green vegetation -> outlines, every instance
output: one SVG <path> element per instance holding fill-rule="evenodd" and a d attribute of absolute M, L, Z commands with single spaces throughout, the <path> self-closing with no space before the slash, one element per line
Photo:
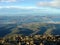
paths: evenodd
<path fill-rule="evenodd" d="M 19 33 L 20 31 L 22 31 L 21 29 L 18 28 L 26 29 L 25 30 L 22 30 L 25 31 L 27 29 L 28 30 L 28 29 L 34 32 L 33 33 L 31 33 L 31 35 L 35 35 L 36 33 L 38 33 L 38 32 L 41 33 L 40 31 L 45 32 L 43 34 L 49 35 L 52 34 L 54 29 L 58 28 L 55 26 L 55 24 L 50 24 L 50 23 L 39 23 L 39 22 L 27 23 L 27 24 L 23 24 L 18 26 L 18 25 L 15 28 L 11 29 L 11 33 L 7 34 L 6 36 L 14 35 L 14 34 L 18 34 L 18 33 L 21 35 L 23 34 Z M 46 31 L 43 31 L 43 29 Z M 29 32 L 26 32 L 26 34 Z M 43 29 L 41 29 L 42 27 Z M 45 30 L 44 28 L 46 28 Z M 43 28 L 43 27 L 45 27 Z M 23 32 L 23 33 L 25 33 Z"/>
<path fill-rule="evenodd" d="M 23 24 L 22 26 L 23 28 L 27 28 L 33 30 L 33 31 L 40 30 L 39 28 L 43 26 L 47 26 L 46 25 L 45 23 L 41 23 L 35 22 L 37 23 L 33 23 Z"/>

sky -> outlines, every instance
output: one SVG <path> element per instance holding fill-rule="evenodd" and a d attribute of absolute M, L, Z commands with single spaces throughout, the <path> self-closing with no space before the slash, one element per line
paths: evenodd
<path fill-rule="evenodd" d="M 60 14 L 60 0 L 0 0 L 0 15 L 3 14 L 3 15 L 6 14 L 42 14 L 40 13 L 44 14 L 42 13 L 47 14 Z"/>

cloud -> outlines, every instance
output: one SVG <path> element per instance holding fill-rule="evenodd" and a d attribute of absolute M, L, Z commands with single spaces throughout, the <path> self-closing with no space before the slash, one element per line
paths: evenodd
<path fill-rule="evenodd" d="M 21 2 L 26 0 L 0 0 L 0 2 L 19 2 L 20 1 Z"/>
<path fill-rule="evenodd" d="M 56 7 L 60 8 L 60 0 L 54 0 L 50 1 L 42 1 L 38 2 L 38 6 L 45 6 Z"/>
<path fill-rule="evenodd" d="M 16 2 L 18 0 L 0 0 L 0 2 Z"/>
<path fill-rule="evenodd" d="M 21 6 L 0 6 L 0 9 L 7 8 L 12 8 L 23 9 L 40 9 L 38 7 L 26 6 L 27 7 Z"/>

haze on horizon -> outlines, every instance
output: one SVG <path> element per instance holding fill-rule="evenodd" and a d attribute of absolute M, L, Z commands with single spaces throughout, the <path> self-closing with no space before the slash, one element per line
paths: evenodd
<path fill-rule="evenodd" d="M 47 14 L 56 15 L 60 15 L 60 0 L 0 0 L 0 15 L 4 15 L 5 17 L 6 14 L 13 14 L 11 15 L 16 14 L 30 14 L 34 15 L 37 14 L 35 15 L 42 14 Z M 9 16 L 10 15 L 8 15 L 8 16 Z"/>

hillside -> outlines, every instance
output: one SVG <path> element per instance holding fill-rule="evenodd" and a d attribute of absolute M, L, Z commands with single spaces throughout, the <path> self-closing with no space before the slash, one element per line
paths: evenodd
<path fill-rule="evenodd" d="M 15 34 L 26 35 L 30 36 L 28 35 L 35 35 L 37 34 L 40 35 L 38 34 L 42 35 L 46 34 L 47 35 L 51 35 L 49 34 L 56 35 L 60 35 L 60 28 L 58 28 L 58 25 L 60 27 L 60 24 L 52 24 L 48 23 L 50 24 L 44 23 L 28 23 L 30 24 L 25 24 L 15 27 L 15 29 L 13 28 L 9 34 L 7 36 Z M 58 33 L 57 34 L 57 32 L 58 32 Z"/>
<path fill-rule="evenodd" d="M 0 17 L 0 21 L 1 23 L 0 23 L 0 37 L 3 37 L 8 35 L 13 35 L 13 34 L 21 34 L 21 35 L 36 35 L 37 34 L 43 35 L 43 34 L 53 34 L 53 35 L 60 35 L 60 22 L 59 22 L 60 20 L 57 20 L 60 19 L 59 17 L 55 17 L 55 16 L 2 16 L 2 17 Z M 55 19 L 56 19 L 56 20 Z M 3 33 L 2 33 L 3 32 Z M 57 32 L 58 32 L 58 33 Z M 1 35 L 2 34 L 2 35 Z"/>

